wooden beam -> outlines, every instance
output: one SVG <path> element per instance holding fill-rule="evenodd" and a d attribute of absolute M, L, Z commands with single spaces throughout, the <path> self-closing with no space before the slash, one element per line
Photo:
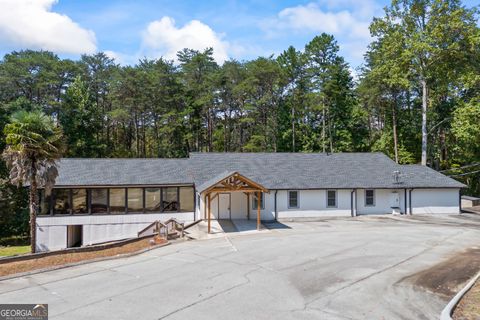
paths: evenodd
<path fill-rule="evenodd" d="M 260 230 L 260 216 L 261 200 L 261 192 L 257 192 L 257 230 Z"/>
<path fill-rule="evenodd" d="M 247 220 L 250 220 L 250 193 L 245 193 L 247 196 Z"/>
<path fill-rule="evenodd" d="M 212 194 L 208 193 L 208 223 L 208 233 L 211 233 L 211 195 Z"/>

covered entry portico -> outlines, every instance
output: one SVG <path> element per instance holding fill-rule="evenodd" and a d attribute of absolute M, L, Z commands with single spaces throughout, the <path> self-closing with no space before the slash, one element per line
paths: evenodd
<path fill-rule="evenodd" d="M 226 172 L 221 174 L 197 187 L 198 192 L 205 198 L 204 214 L 204 219 L 208 221 L 208 232 L 211 233 L 212 203 L 214 200 L 218 200 L 217 211 L 218 209 L 217 219 L 231 219 L 231 198 L 232 194 L 242 193 L 246 195 L 246 206 L 241 208 L 245 208 L 245 216 L 248 220 L 250 217 L 250 198 L 253 193 L 256 197 L 257 201 L 257 229 L 260 229 L 260 221 L 262 193 L 269 193 L 268 189 L 246 177 L 238 172 Z M 225 209 L 229 209 L 230 215 L 221 217 L 220 212 L 225 212 Z"/>

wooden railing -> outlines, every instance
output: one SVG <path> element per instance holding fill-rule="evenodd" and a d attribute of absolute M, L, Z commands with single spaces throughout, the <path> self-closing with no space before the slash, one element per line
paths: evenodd
<path fill-rule="evenodd" d="M 180 235 L 183 239 L 184 235 L 184 223 L 179 223 L 176 219 L 172 218 L 164 222 L 159 221 L 155 221 L 150 224 L 142 230 L 137 233 L 138 237 L 149 235 L 157 235 L 162 237 L 165 239 L 175 237 L 180 231 Z"/>

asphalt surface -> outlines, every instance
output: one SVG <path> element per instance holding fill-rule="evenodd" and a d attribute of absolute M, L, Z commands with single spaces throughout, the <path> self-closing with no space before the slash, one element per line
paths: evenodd
<path fill-rule="evenodd" d="M 332 219 L 316 222 L 294 222 L 270 225 L 269 230 L 244 234 L 228 233 L 213 239 L 180 242 L 136 256 L 87 264 L 8 280 L 0 281 L 0 303 L 49 303 L 50 319 L 334 319 L 437 319 L 447 301 L 447 297 L 418 286 L 409 279 L 465 250 L 480 245 L 480 216 L 463 215 L 459 216 L 434 216 L 405 218 L 367 217 Z"/>

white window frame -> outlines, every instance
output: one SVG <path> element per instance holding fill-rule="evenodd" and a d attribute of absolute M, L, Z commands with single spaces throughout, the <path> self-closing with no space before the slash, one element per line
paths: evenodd
<path fill-rule="evenodd" d="M 300 192 L 297 190 L 288 190 L 287 195 L 287 205 L 289 209 L 296 209 L 300 208 Z M 296 193 L 297 205 L 295 206 L 291 206 L 290 203 L 290 195 L 293 191 L 294 192 Z"/>
<path fill-rule="evenodd" d="M 327 189 L 326 192 L 326 207 L 329 208 L 337 208 L 338 206 L 338 194 L 337 190 L 333 189 Z M 334 192 L 335 196 L 335 204 L 334 206 L 330 206 L 328 200 L 329 197 L 328 196 L 329 192 Z"/>
<path fill-rule="evenodd" d="M 365 193 L 364 202 L 365 207 L 374 207 L 376 203 L 376 194 L 375 189 L 365 189 Z M 373 197 L 373 203 L 371 204 L 367 204 L 367 191 L 372 191 L 373 193 L 372 199 Z"/>
<path fill-rule="evenodd" d="M 257 210 L 257 206 L 254 205 L 256 204 L 255 200 L 257 196 L 257 192 L 254 192 L 252 196 L 252 210 Z M 265 195 L 262 191 L 261 194 L 261 205 L 260 209 L 263 210 L 265 209 Z"/>

